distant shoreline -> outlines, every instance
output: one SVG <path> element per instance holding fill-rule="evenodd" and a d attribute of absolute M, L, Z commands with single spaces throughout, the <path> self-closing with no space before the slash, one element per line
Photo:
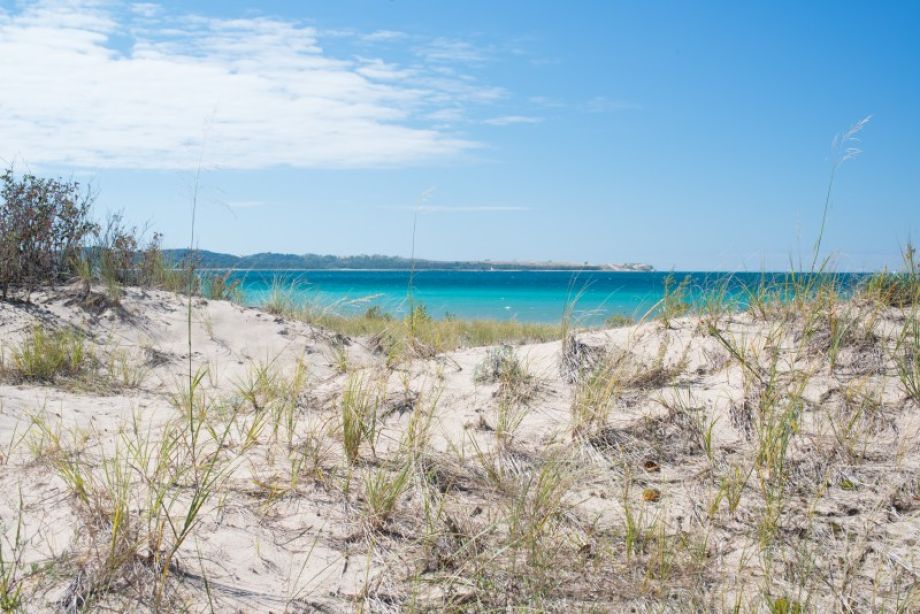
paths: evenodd
<path fill-rule="evenodd" d="M 508 268 L 494 269 L 454 268 L 423 268 L 414 270 L 415 273 L 432 272 L 459 272 L 482 273 L 491 272 L 500 273 L 523 272 L 594 272 L 617 273 L 639 273 L 662 272 L 657 270 L 617 269 L 585 268 L 578 269 L 570 268 L 528 268 L 512 269 Z M 195 267 L 200 271 L 226 271 L 241 272 L 264 271 L 295 272 L 413 272 L 411 268 L 284 268 L 262 267 L 245 268 L 231 267 Z"/>
<path fill-rule="evenodd" d="M 162 253 L 176 262 L 180 262 L 192 255 L 199 268 L 221 270 L 336 270 L 377 271 L 394 270 L 481 271 L 602 271 L 625 272 L 650 272 L 655 270 L 652 265 L 632 262 L 624 263 L 581 264 L 576 262 L 532 261 L 492 261 L 488 260 L 446 261 L 407 258 L 396 256 L 372 255 L 341 256 L 310 254 L 259 253 L 245 256 L 214 252 L 207 250 L 167 249 Z"/>
<path fill-rule="evenodd" d="M 603 273 L 653 273 L 678 276 L 687 275 L 711 275 L 728 276 L 741 274 L 775 276 L 790 275 L 789 271 L 779 270 L 767 270 L 763 271 L 745 270 L 740 271 L 692 269 L 656 270 L 583 268 L 579 269 L 569 268 L 545 269 L 537 268 L 505 269 L 439 268 L 414 269 L 414 273 L 435 272 L 503 273 L 524 272 L 576 273 L 580 272 Z M 241 272 L 264 272 L 268 271 L 287 272 L 413 272 L 411 268 L 283 268 L 261 267 L 242 268 L 236 267 L 207 267 L 197 266 L 194 270 L 206 272 L 224 271 Z M 879 272 L 865 269 L 865 271 L 844 271 L 804 273 L 808 275 L 827 276 L 851 275 L 856 276 L 868 276 Z"/>

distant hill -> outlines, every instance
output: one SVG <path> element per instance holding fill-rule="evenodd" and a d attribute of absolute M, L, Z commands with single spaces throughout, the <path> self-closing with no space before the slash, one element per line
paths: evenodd
<path fill-rule="evenodd" d="M 413 264 L 410 259 L 396 256 L 372 255 L 341 256 L 310 254 L 297 255 L 266 252 L 243 256 L 214 252 L 206 250 L 195 250 L 194 254 L 197 265 L 202 268 L 223 269 L 312 269 L 378 269 L 395 270 L 412 268 Z M 418 270 L 597 270 L 622 271 L 654 271 L 651 265 L 636 263 L 614 264 L 585 264 L 567 262 L 499 261 L 443 261 L 416 259 L 413 266 Z M 188 249 L 164 250 L 165 255 L 176 262 L 184 261 L 189 253 Z"/>

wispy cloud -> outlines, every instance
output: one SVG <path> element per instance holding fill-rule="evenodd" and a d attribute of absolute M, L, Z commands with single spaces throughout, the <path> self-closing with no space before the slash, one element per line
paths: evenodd
<path fill-rule="evenodd" d="M 234 169 L 252 169 L 279 166 L 306 168 L 404 166 L 457 155 L 477 148 L 481 144 L 431 123 L 439 112 L 457 116 L 458 110 L 493 102 L 505 96 L 503 88 L 483 85 L 454 69 L 453 62 L 466 64 L 484 59 L 483 51 L 460 40 L 437 39 L 425 48 L 426 63 L 403 66 L 382 58 L 333 57 L 322 47 L 322 36 L 316 29 L 294 21 L 260 17 L 225 19 L 174 13 L 155 3 L 125 5 L 87 0 L 58 0 L 24 4 L 0 14 L 0 157 L 83 168 L 183 169 L 197 166 L 202 149 L 206 166 Z M 382 30 L 363 36 L 368 41 L 396 41 L 403 33 Z"/>
<path fill-rule="evenodd" d="M 417 48 L 416 53 L 430 62 L 454 64 L 452 63 L 479 63 L 487 61 L 491 54 L 489 49 L 477 46 L 467 41 L 440 37 L 435 39 L 428 43 Z"/>
<path fill-rule="evenodd" d="M 361 39 L 366 42 L 373 43 L 384 43 L 393 42 L 405 39 L 409 36 L 406 33 L 398 31 L 388 30 L 379 30 L 361 36 Z"/>
<path fill-rule="evenodd" d="M 528 100 L 533 104 L 540 107 L 554 109 L 566 107 L 565 103 L 557 99 L 545 96 L 531 96 Z"/>
<path fill-rule="evenodd" d="M 482 123 L 494 126 L 505 126 L 515 124 L 532 124 L 541 123 L 544 119 L 540 117 L 516 115 L 507 115 L 503 116 L 495 117 L 483 120 Z"/>

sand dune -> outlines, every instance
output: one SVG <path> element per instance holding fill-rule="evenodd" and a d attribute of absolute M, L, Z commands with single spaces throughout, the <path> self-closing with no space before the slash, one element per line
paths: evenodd
<path fill-rule="evenodd" d="M 6 366 L 0 390 L 0 507 L 5 560 L 30 612 L 106 606 L 118 610 L 285 611 L 550 609 L 615 611 L 741 609 L 865 611 L 920 608 L 919 407 L 898 376 L 899 364 L 916 359 L 902 334 L 916 313 L 853 303 L 833 303 L 812 322 L 786 311 L 760 315 L 723 313 L 579 334 L 565 341 L 502 348 L 476 347 L 423 358 L 383 356 L 370 339 L 347 339 L 294 320 L 225 302 L 194 299 L 191 311 L 191 373 L 201 375 L 188 425 L 189 329 L 185 299 L 165 292 L 128 289 L 118 306 L 102 300 L 88 303 L 71 290 L 44 291 L 29 305 L 0 302 L 0 333 Z M 41 383 L 18 377 L 10 358 L 37 326 L 85 334 L 93 373 Z M 364 420 L 363 440 L 349 453 L 343 415 Z M 181 527 L 204 483 L 211 487 L 188 532 Z M 847 321 L 847 334 L 830 323 Z M 196 417 L 201 433 L 191 442 Z"/>

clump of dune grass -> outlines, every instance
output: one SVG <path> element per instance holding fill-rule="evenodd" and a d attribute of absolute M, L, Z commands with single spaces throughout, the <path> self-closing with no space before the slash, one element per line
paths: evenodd
<path fill-rule="evenodd" d="M 184 420 L 171 420 L 164 432 L 155 434 L 135 419 L 131 428 L 117 436 L 113 450 L 96 460 L 70 445 L 44 421 L 36 419 L 33 424 L 44 442 L 41 462 L 50 465 L 69 491 L 79 531 L 72 546 L 75 564 L 72 577 L 58 604 L 64 609 L 74 611 L 100 606 L 111 599 L 125 607 L 129 604 L 147 604 L 155 610 L 178 608 L 175 593 L 180 569 L 178 561 L 180 549 L 196 528 L 207 503 L 223 482 L 230 466 L 224 453 L 233 417 L 222 427 L 213 423 L 206 429 L 188 430 Z"/>
<path fill-rule="evenodd" d="M 286 285 L 278 278 L 274 278 L 272 282 L 268 295 L 262 303 L 261 308 L 272 315 L 289 316 L 293 315 L 297 311 L 298 307 L 294 297 L 296 292 L 296 284 L 293 283 Z"/>
<path fill-rule="evenodd" d="M 574 436 L 589 435 L 606 425 L 614 402 L 623 387 L 623 379 L 619 360 L 607 358 L 596 365 L 575 381 L 571 408 L 572 432 Z"/>
<path fill-rule="evenodd" d="M 688 276 L 678 282 L 670 273 L 663 281 L 663 297 L 653 310 L 655 314 L 662 322 L 666 328 L 671 328 L 674 319 L 687 314 L 693 308 L 689 295 L 690 277 Z"/>
<path fill-rule="evenodd" d="M 499 320 L 443 318 L 434 318 L 420 305 L 416 305 L 405 318 L 396 318 L 374 306 L 358 316 L 343 315 L 336 305 L 324 305 L 297 300 L 297 286 L 275 282 L 262 306 L 269 313 L 296 319 L 347 337 L 370 337 L 372 347 L 382 354 L 392 356 L 396 362 L 405 357 L 428 356 L 465 347 L 552 341 L 562 337 L 562 327 L 558 324 L 520 322 L 513 320 Z"/>
<path fill-rule="evenodd" d="M 898 343 L 898 355 L 896 359 L 897 373 L 903 389 L 907 396 L 913 400 L 915 404 L 920 405 L 920 318 L 916 314 L 905 324 Z"/>
<path fill-rule="evenodd" d="M 606 318 L 604 325 L 605 328 L 620 328 L 634 325 L 637 322 L 635 318 L 620 314 L 614 314 Z"/>
<path fill-rule="evenodd" d="M 498 347 L 489 349 L 485 358 L 476 366 L 473 377 L 475 381 L 482 383 L 522 382 L 527 380 L 531 377 L 515 353 L 513 347 L 507 345 L 503 345 Z"/>
<path fill-rule="evenodd" d="M 477 365 L 473 376 L 475 382 L 492 384 L 499 383 L 494 395 L 497 400 L 497 415 L 494 427 L 496 439 L 504 446 L 510 444 L 528 412 L 528 405 L 538 393 L 539 383 L 517 356 L 511 346 L 504 345 L 496 348 L 491 348 L 481 363 Z"/>
<path fill-rule="evenodd" d="M 308 373 L 302 360 L 298 360 L 288 372 L 282 370 L 274 360 L 253 363 L 247 375 L 237 382 L 236 389 L 238 397 L 246 409 L 265 416 L 263 425 L 268 424 L 271 428 L 271 435 L 276 438 L 283 429 L 289 447 L 293 445 L 297 415 L 300 403 L 300 398 L 306 387 Z"/>
<path fill-rule="evenodd" d="M 394 471 L 384 468 L 369 469 L 364 481 L 365 518 L 370 527 L 375 530 L 382 528 L 393 514 L 400 499 L 405 492 L 409 485 L 411 474 L 411 467 L 408 463 L 404 463 Z"/>
<path fill-rule="evenodd" d="M 210 273 L 202 276 L 200 293 L 205 298 L 211 300 L 224 300 L 238 302 L 242 301 L 242 294 L 239 287 L 240 283 L 239 280 L 230 280 L 231 271 L 223 273 Z"/>
<path fill-rule="evenodd" d="M 12 381 L 45 384 L 64 384 L 78 388 L 86 388 L 96 390 L 135 389 L 141 386 L 146 376 L 146 370 L 143 365 L 132 359 L 127 351 L 118 347 L 109 347 L 102 351 L 77 329 L 52 329 L 42 325 L 34 325 L 20 344 L 14 346 L 6 353 L 0 355 L 0 376 Z"/>
<path fill-rule="evenodd" d="M 867 296 L 876 300 L 885 305 L 898 308 L 903 308 L 920 305 L 920 263 L 916 259 L 916 248 L 909 242 L 903 252 L 903 267 L 901 272 L 885 272 L 872 275 L 864 284 L 864 292 Z"/>
<path fill-rule="evenodd" d="M 373 453 L 377 435 L 377 426 L 379 397 L 372 383 L 362 375 L 351 375 L 348 380 L 343 391 L 340 404 L 341 410 L 341 424 L 343 445 L 346 457 L 351 464 L 356 463 L 360 457 L 362 445 L 368 443 Z"/>
<path fill-rule="evenodd" d="M 25 381 L 50 383 L 67 378 L 75 378 L 84 374 L 95 367 L 96 357 L 89 347 L 83 335 L 70 329 L 48 330 L 43 326 L 35 325 L 20 345 L 12 350 L 2 366 L 2 370 L 10 378 Z"/>

